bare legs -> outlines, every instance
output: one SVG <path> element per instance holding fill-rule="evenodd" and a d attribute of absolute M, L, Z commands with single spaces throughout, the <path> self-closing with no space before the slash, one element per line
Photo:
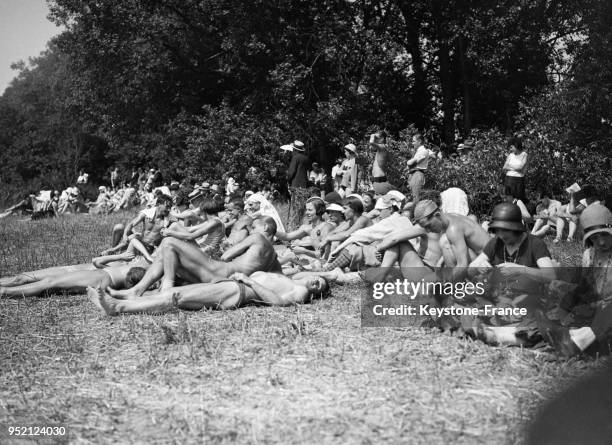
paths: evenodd
<path fill-rule="evenodd" d="M 169 311 L 175 306 L 184 309 L 198 310 L 204 308 L 228 309 L 237 307 L 240 301 L 240 292 L 238 283 L 228 281 L 219 283 L 197 284 L 167 289 L 143 298 L 124 300 L 119 300 L 114 298 L 100 288 L 96 289 L 89 287 L 87 290 L 90 300 L 107 315 L 116 315 L 122 313 L 163 313 Z"/>
<path fill-rule="evenodd" d="M 99 268 L 105 267 L 109 262 L 118 261 L 129 261 L 135 258 L 136 255 L 142 255 L 149 263 L 153 263 L 153 259 L 148 252 L 145 246 L 136 238 L 132 238 L 129 243 L 125 252 L 118 254 L 107 254 L 94 258 L 93 261 L 94 265 Z"/>
<path fill-rule="evenodd" d="M 91 271 L 96 269 L 92 263 L 84 263 L 75 265 L 54 267 L 27 272 L 11 277 L 0 279 L 0 286 L 7 287 L 17 286 L 36 282 L 48 278 L 54 278 L 60 275 L 77 271 L 84 271 L 86 270 Z"/>
<path fill-rule="evenodd" d="M 156 281 L 163 277 L 161 290 L 172 288 L 177 274 L 190 281 L 202 283 L 211 281 L 215 278 L 227 277 L 235 272 L 229 263 L 213 260 L 195 245 L 171 238 L 165 238 L 160 246 L 161 256 L 153 262 L 143 278 L 137 285 L 130 289 L 122 291 L 110 291 L 111 296 L 119 298 L 131 298 L 140 296 Z"/>
<path fill-rule="evenodd" d="M 410 242 L 402 242 L 393 246 L 385 252 L 381 266 L 381 268 L 391 268 L 397 262 L 400 267 L 401 272 L 404 278 L 417 281 L 432 273 L 426 266 Z"/>
<path fill-rule="evenodd" d="M 111 285 L 110 276 L 105 272 L 101 270 L 86 270 L 56 275 L 55 277 L 48 277 L 32 283 L 19 286 L 9 287 L 0 287 L 0 296 L 35 296 L 40 294 L 47 290 L 54 289 L 78 289 L 82 290 L 89 286 L 102 286 L 106 287 Z"/>

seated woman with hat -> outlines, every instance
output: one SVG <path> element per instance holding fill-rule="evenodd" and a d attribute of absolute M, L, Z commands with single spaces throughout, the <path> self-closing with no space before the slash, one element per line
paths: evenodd
<path fill-rule="evenodd" d="M 478 337 L 488 343 L 523 345 L 537 333 L 537 325 L 535 321 L 535 312 L 543 305 L 541 299 L 545 292 L 544 284 L 555 279 L 555 268 L 546 244 L 540 239 L 526 232 L 522 219 L 521 209 L 515 204 L 501 203 L 494 208 L 489 228 L 495 235 L 484 248 L 482 253 L 470 264 L 471 271 L 477 271 L 481 282 L 486 282 L 486 294 L 477 299 L 477 307 L 520 309 L 516 311 L 484 311 L 484 315 L 477 317 L 472 327 Z"/>
<path fill-rule="evenodd" d="M 594 204 L 585 208 L 579 219 L 584 231 L 583 241 L 586 248 L 583 254 L 579 284 L 572 285 L 558 281 L 551 283 L 551 291 L 560 296 L 559 311 L 562 316 L 558 323 L 549 320 L 542 312 L 538 313 L 538 320 L 540 331 L 547 341 L 564 356 L 572 356 L 587 350 L 594 352 L 609 354 L 612 347 L 612 211 L 600 204 Z"/>

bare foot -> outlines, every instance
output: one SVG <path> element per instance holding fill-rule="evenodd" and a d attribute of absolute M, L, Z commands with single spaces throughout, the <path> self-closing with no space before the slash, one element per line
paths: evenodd
<path fill-rule="evenodd" d="M 126 289 L 122 290 L 116 290 L 109 287 L 107 289 L 106 287 L 106 292 L 112 297 L 118 299 L 128 299 L 135 298 L 140 295 L 138 295 L 133 289 L 135 288 Z"/>
<path fill-rule="evenodd" d="M 28 284 L 33 281 L 36 281 L 27 278 L 21 275 L 16 275 L 18 276 L 9 277 L 1 279 L 0 280 L 0 286 L 3 287 L 12 287 L 19 286 L 24 284 Z"/>
<path fill-rule="evenodd" d="M 161 284 L 159 288 L 159 292 L 161 292 L 163 291 L 174 287 L 174 281 L 172 280 L 164 280 L 166 279 L 162 280 Z"/>
<path fill-rule="evenodd" d="M 105 309 L 100 305 L 99 299 L 98 288 L 94 289 L 93 287 L 89 286 L 87 288 L 87 294 L 90 301 L 95 305 L 97 309 L 104 313 L 106 313 Z"/>
<path fill-rule="evenodd" d="M 116 307 L 117 303 L 112 297 L 107 294 L 100 288 L 94 289 L 88 286 L 88 293 L 90 300 L 92 300 L 96 306 L 100 308 L 105 314 L 110 315 L 117 315 L 118 313 Z"/>

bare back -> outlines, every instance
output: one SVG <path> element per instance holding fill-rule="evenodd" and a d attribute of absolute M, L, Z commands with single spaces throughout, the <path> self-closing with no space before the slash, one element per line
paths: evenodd
<path fill-rule="evenodd" d="M 276 253 L 271 242 L 267 240 L 264 236 L 258 233 L 255 233 L 249 236 L 251 243 L 247 250 L 241 255 L 235 258 L 231 263 L 235 272 L 241 272 L 249 275 L 254 272 L 258 271 L 271 272 L 281 272 L 281 267 L 278 262 Z"/>
<path fill-rule="evenodd" d="M 444 215 L 450 222 L 446 230 L 446 234 L 452 244 L 452 238 L 450 232 L 454 232 L 455 235 L 463 234 L 462 235 L 468 248 L 478 254 L 484 249 L 485 245 L 489 242 L 490 238 L 488 234 L 478 223 L 466 216 L 445 213 Z"/>

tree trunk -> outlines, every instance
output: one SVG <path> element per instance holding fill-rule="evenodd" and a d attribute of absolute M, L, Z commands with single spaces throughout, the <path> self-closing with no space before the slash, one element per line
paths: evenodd
<path fill-rule="evenodd" d="M 414 80 L 411 96 L 411 102 L 414 108 L 409 118 L 411 122 L 415 124 L 417 128 L 422 129 L 429 123 L 431 99 L 427 83 L 427 79 L 424 67 L 423 57 L 420 44 L 420 24 L 421 18 L 411 7 L 410 2 L 400 1 L 398 4 L 404 18 L 406 35 L 405 46 L 411 57 Z"/>
<path fill-rule="evenodd" d="M 448 144 L 453 144 L 455 132 L 454 117 L 454 88 L 451 70 L 449 47 L 448 43 L 444 37 L 439 39 L 438 46 L 439 76 L 442 93 L 443 130 L 443 135 L 444 141 Z"/>
<path fill-rule="evenodd" d="M 457 40 L 457 45 L 460 63 L 463 97 L 463 117 L 464 137 L 468 135 L 471 129 L 472 123 L 471 98 L 470 83 L 470 77 L 467 57 L 465 53 L 467 45 L 465 37 L 461 34 Z"/>

